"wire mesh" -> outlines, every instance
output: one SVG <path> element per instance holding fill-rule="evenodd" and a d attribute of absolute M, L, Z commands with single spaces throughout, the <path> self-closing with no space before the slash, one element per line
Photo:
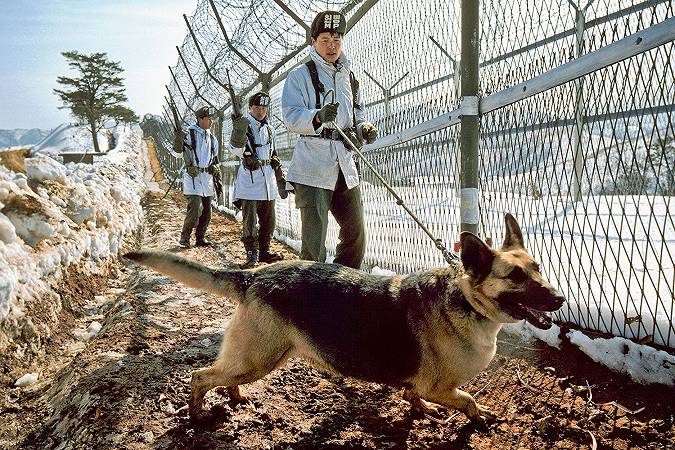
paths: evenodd
<path fill-rule="evenodd" d="M 675 100 L 673 46 L 670 42 L 481 116 L 480 153 L 480 233 L 497 241 L 503 233 L 503 212 L 512 212 L 522 224 L 527 244 L 549 277 L 561 287 L 569 301 L 556 318 L 585 328 L 674 347 L 675 235 L 671 202 L 675 191 L 675 142 L 673 119 Z M 349 30 L 344 44 L 366 104 L 366 116 L 385 135 L 395 135 L 436 119 L 458 107 L 459 73 L 460 1 L 425 0 L 411 3 L 398 0 L 360 1 L 200 0 L 188 22 L 191 28 L 180 48 L 185 64 L 178 57 L 169 91 L 184 118 L 205 98 L 224 109 L 230 101 L 223 86 L 228 70 L 236 91 L 244 97 L 262 88 L 271 90 L 270 121 L 277 130 L 277 148 L 287 164 L 297 137 L 286 130 L 281 119 L 280 100 L 285 74 L 307 57 L 307 27 L 318 10 L 333 9 L 346 12 Z M 675 16 L 672 0 L 498 0 L 480 2 L 480 97 L 486 97 L 555 70 L 566 63 Z M 459 127 L 449 126 L 384 148 L 365 150 L 366 156 L 428 228 L 449 247 L 458 240 L 460 219 L 459 184 Z M 365 263 L 404 273 L 444 264 L 441 254 L 368 170 L 362 170 L 362 190 L 368 239 Z M 277 201 L 277 233 L 300 240 L 300 218 L 291 198 Z M 337 227 L 331 220 L 327 244 L 331 255 L 337 242 Z M 234 161 L 225 168 L 226 185 L 234 183 Z M 230 126 L 227 109 L 221 132 L 227 138 Z M 163 135 L 172 134 L 167 119 L 163 119 Z"/>
<path fill-rule="evenodd" d="M 557 317 L 582 327 L 668 346 L 673 346 L 674 231 L 672 209 L 672 176 L 675 166 L 673 147 L 674 66 L 671 58 L 672 42 L 482 117 L 481 148 L 482 230 L 485 235 L 500 235 L 503 213 L 509 211 L 529 225 L 526 232 L 530 249 L 543 263 L 547 274 L 561 287 L 569 301 Z M 483 32 L 489 42 L 508 42 L 496 51 L 513 55 L 507 60 L 489 52 L 486 56 L 491 63 L 482 68 L 483 90 L 498 90 L 540 74 L 563 55 L 575 56 L 601 47 L 673 15 L 671 2 L 591 2 L 586 5 L 585 22 L 581 23 L 572 2 L 552 11 L 553 20 L 540 20 L 548 16 L 529 7 L 538 2 L 482 3 L 485 10 L 509 9 L 515 20 L 500 23 L 524 23 L 518 29 L 534 31 L 517 34 L 487 21 Z M 537 47 L 533 40 L 547 34 L 561 37 Z M 513 39 L 500 39 L 506 35 L 519 36 Z M 529 46 L 533 51 L 520 52 Z"/>

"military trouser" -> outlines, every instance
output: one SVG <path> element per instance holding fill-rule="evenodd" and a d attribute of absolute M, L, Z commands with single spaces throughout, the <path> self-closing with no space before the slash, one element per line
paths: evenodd
<path fill-rule="evenodd" d="M 181 242 L 189 242 L 193 228 L 196 228 L 196 238 L 198 242 L 205 238 L 206 230 L 211 218 L 211 197 L 206 197 L 195 195 L 186 195 L 187 205 L 187 210 L 181 234 Z"/>
<path fill-rule="evenodd" d="M 295 197 L 296 207 L 301 210 L 302 233 L 301 259 L 325 262 L 326 258 L 326 249 L 325 244 L 328 222 L 328 211 L 332 213 L 339 227 L 338 241 L 334 262 L 340 264 L 354 268 L 360 268 L 365 252 L 365 235 L 363 215 L 363 208 L 359 185 L 349 190 L 345 182 L 344 176 L 340 170 L 334 191 L 295 183 Z"/>
<path fill-rule="evenodd" d="M 249 200 L 241 199 L 242 220 L 242 241 L 247 251 L 258 248 L 262 252 L 268 251 L 275 227 L 275 200 Z M 255 226 L 258 221 L 259 227 Z"/>

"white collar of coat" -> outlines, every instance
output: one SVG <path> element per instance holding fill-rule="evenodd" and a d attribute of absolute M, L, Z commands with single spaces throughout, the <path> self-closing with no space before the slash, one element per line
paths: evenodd
<path fill-rule="evenodd" d="M 194 124 L 189 127 L 189 128 L 194 129 L 196 133 L 197 132 L 203 134 L 209 135 L 210 134 L 210 130 L 206 130 L 202 128 L 197 124 Z"/>
<path fill-rule="evenodd" d="M 312 46 L 310 50 L 310 58 L 314 61 L 318 68 L 320 68 L 332 76 L 337 70 L 334 64 L 326 62 L 318 53 L 314 47 Z M 351 63 L 347 56 L 345 54 L 343 50 L 337 62 L 342 65 L 342 70 L 349 71 Z"/>
<path fill-rule="evenodd" d="M 249 112 L 248 114 L 249 122 L 256 124 L 257 124 L 259 128 L 262 128 L 263 125 L 268 125 L 269 122 L 268 121 L 262 122 L 258 121 L 258 119 L 253 116 L 252 113 Z"/>

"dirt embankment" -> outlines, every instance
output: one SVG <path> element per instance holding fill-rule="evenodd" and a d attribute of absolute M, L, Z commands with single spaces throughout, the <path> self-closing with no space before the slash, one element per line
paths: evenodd
<path fill-rule="evenodd" d="M 28 370 L 41 372 L 39 382 L 26 388 L 12 388 L 6 375 L 0 388 L 0 447 L 34 449 L 52 448 L 187 449 L 313 449 L 317 448 L 508 449 L 591 449 L 594 441 L 600 449 L 673 449 L 675 390 L 661 386 L 640 386 L 593 363 L 573 347 L 553 350 L 540 343 L 525 343 L 501 334 L 497 356 L 485 371 L 464 388 L 501 417 L 486 431 L 475 430 L 463 415 L 446 410 L 440 418 L 414 415 L 398 389 L 327 375 L 298 360 L 245 387 L 254 401 L 249 405 L 235 405 L 213 391 L 207 395 L 206 405 L 218 417 L 217 421 L 195 429 L 185 416 L 191 371 L 211 364 L 217 355 L 223 328 L 235 308 L 228 300 L 188 288 L 136 265 L 117 263 L 108 281 L 77 278 L 63 288 L 71 291 L 81 285 L 83 298 L 77 301 L 80 313 L 62 321 L 61 331 L 53 333 L 45 358 L 13 371 L 13 376 Z M 215 214 L 208 234 L 217 246 L 180 251 L 177 244 L 184 212 L 182 196 L 175 193 L 163 200 L 160 194 L 150 194 L 143 200 L 147 219 L 140 246 L 176 252 L 216 268 L 244 261 L 244 248 L 239 240 L 240 224 Z M 68 330 L 76 326 L 84 327 L 94 319 L 104 324 L 100 334 L 87 343 L 73 340 Z M 296 257 L 278 242 L 272 248 L 290 258 Z M 98 293 L 88 288 L 96 284 Z"/>
<path fill-rule="evenodd" d="M 24 160 L 28 155 L 30 148 L 21 148 L 19 149 L 15 149 L 3 151 L 0 151 L 0 165 L 3 165 L 14 172 L 26 174 Z"/>

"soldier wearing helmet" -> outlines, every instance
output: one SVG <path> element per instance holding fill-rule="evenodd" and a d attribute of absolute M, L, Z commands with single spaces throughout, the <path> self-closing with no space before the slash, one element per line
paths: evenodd
<path fill-rule="evenodd" d="M 351 71 L 351 63 L 342 50 L 343 37 L 346 31 L 346 20 L 341 13 L 334 11 L 323 11 L 316 16 L 311 25 L 312 46 L 308 63 L 291 71 L 287 77 L 282 96 L 283 119 L 288 129 L 299 134 L 289 167 L 287 179 L 294 189 L 296 207 L 301 210 L 302 234 L 301 258 L 322 262 L 327 258 L 325 244 L 329 212 L 333 215 L 340 228 L 334 262 L 356 268 L 360 268 L 365 252 L 365 235 L 359 176 L 354 156 L 335 128 L 337 127 L 367 143 L 373 142 L 377 137 L 377 129 L 365 119 L 363 101 L 355 78 Z"/>

